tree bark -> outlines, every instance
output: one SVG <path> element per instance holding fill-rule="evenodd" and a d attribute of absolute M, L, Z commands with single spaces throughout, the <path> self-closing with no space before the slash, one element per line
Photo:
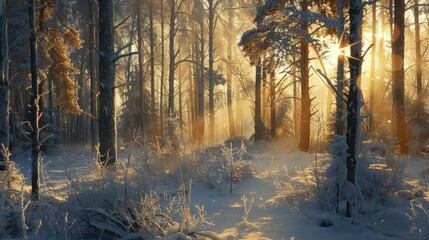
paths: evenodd
<path fill-rule="evenodd" d="M 40 156 L 40 140 L 39 117 L 39 108 L 40 110 L 39 102 L 38 79 L 37 47 L 37 41 L 35 21 L 36 21 L 36 16 L 35 12 L 36 8 L 35 4 L 35 0 L 28 0 L 29 14 L 30 38 L 31 66 L 31 117 L 30 121 L 32 129 L 31 133 L 32 145 L 32 175 L 31 173 L 32 185 L 31 198 L 34 202 L 39 200 L 39 188 Z"/>
<path fill-rule="evenodd" d="M 208 19 L 209 23 L 208 28 L 208 45 L 209 57 L 208 61 L 209 67 L 208 72 L 209 70 L 209 119 L 210 123 L 209 132 L 209 137 L 210 143 L 214 143 L 215 137 L 215 118 L 214 113 L 215 115 L 214 108 L 214 30 L 215 32 L 214 25 L 214 17 L 215 11 L 213 3 L 213 0 L 208 0 Z"/>
<path fill-rule="evenodd" d="M 404 32 L 405 28 L 404 16 L 405 10 L 405 4 L 404 0 L 394 0 L 394 25 L 392 43 L 392 81 L 393 111 L 393 124 L 395 137 L 399 145 L 399 150 L 401 154 L 406 154 L 408 151 L 406 135 L 405 128 L 406 130 L 405 119 L 405 103 L 404 64 L 404 42 L 405 36 Z"/>
<path fill-rule="evenodd" d="M 260 60 L 256 66 L 255 91 L 255 131 L 254 140 L 255 142 L 259 141 L 263 139 L 263 125 L 262 121 L 261 100 L 261 93 L 262 69 Z"/>
<path fill-rule="evenodd" d="M 337 60 L 337 80 L 336 111 L 335 133 L 338 135 L 344 135 L 345 127 L 345 122 L 343 118 L 344 116 L 344 103 L 343 99 L 344 83 L 344 55 L 339 53 Z M 344 29 L 344 0 L 339 0 L 338 2 L 337 9 L 339 17 L 338 18 L 337 36 L 339 44 L 339 48 L 342 49 L 344 48 L 344 36 L 345 38 Z"/>
<path fill-rule="evenodd" d="M 10 136 L 9 135 L 10 130 L 9 121 L 10 95 L 8 68 L 8 62 L 9 58 L 8 53 L 8 24 L 6 16 L 5 5 L 6 5 L 5 1 L 0 1 L 1 6 L 0 19 L 0 171 L 6 170 L 5 162 L 7 159 L 3 152 L 3 147 L 9 149 Z"/>
<path fill-rule="evenodd" d="M 176 58 L 175 52 L 174 45 L 176 30 L 175 32 L 176 9 L 175 4 L 175 0 L 170 0 L 170 17 L 169 40 L 169 77 L 168 84 L 169 82 L 168 103 L 169 125 L 168 127 L 170 132 L 174 130 L 172 128 L 173 124 L 172 120 L 175 118 L 174 95 L 175 86 L 174 88 L 175 66 L 175 56 Z M 170 137 L 171 137 L 173 133 L 169 132 Z"/>
<path fill-rule="evenodd" d="M 234 13 L 232 9 L 228 9 L 228 30 L 229 28 L 228 36 L 227 57 L 228 62 L 227 71 L 227 104 L 228 112 L 229 132 L 229 136 L 233 138 L 236 134 L 234 115 L 233 111 L 232 90 L 232 46 L 234 43 L 235 31 L 233 21 Z"/>
<path fill-rule="evenodd" d="M 97 117 L 97 84 L 96 73 L 97 75 L 96 66 L 96 54 L 95 49 L 97 46 L 96 42 L 97 34 L 95 27 L 96 20 L 95 17 L 95 13 L 94 0 L 88 0 L 89 8 L 89 18 L 90 22 L 89 27 L 88 41 L 89 59 L 90 89 L 90 112 L 93 117 Z M 90 123 L 91 127 L 91 143 L 92 149 L 94 152 L 96 146 L 98 142 L 98 133 L 97 124 L 96 120 L 92 118 Z"/>
<path fill-rule="evenodd" d="M 301 40 L 301 58 L 300 62 L 301 80 L 301 121 L 300 140 L 299 147 L 301 151 L 309 151 L 310 143 L 310 132 L 311 110 L 311 101 L 309 91 L 309 51 L 307 38 L 308 32 L 308 25 L 307 20 L 303 19 L 302 24 L 303 36 Z M 308 4 L 306 0 L 301 2 L 301 10 L 305 13 L 308 9 Z"/>
<path fill-rule="evenodd" d="M 273 66 L 271 66 L 270 71 L 270 110 L 271 130 L 271 137 L 273 140 L 276 136 L 277 123 L 276 120 L 276 88 L 275 75 L 275 71 Z M 271 61 L 271 65 L 274 65 L 273 61 L 272 63 Z"/>
<path fill-rule="evenodd" d="M 160 0 L 161 7 L 160 11 L 161 19 L 161 65 L 160 86 L 160 103 L 159 107 L 160 121 L 160 134 L 162 138 L 164 135 L 164 124 L 163 113 L 164 109 L 163 105 L 164 93 L 164 83 L 165 67 L 165 63 L 164 59 L 165 55 L 164 32 L 165 23 L 164 25 L 164 0 Z"/>
<path fill-rule="evenodd" d="M 114 168 L 117 156 L 117 132 L 116 128 L 114 82 L 115 84 L 115 64 L 113 60 L 114 54 L 114 40 L 113 17 L 113 0 L 99 0 L 99 81 L 100 82 L 99 89 L 100 93 L 99 96 L 100 105 L 99 110 L 99 138 L 100 142 L 99 155 L 99 162 L 104 166 Z"/>
<path fill-rule="evenodd" d="M 360 84 L 362 61 L 361 55 L 362 47 L 362 0 L 350 0 L 349 12 L 350 18 L 350 33 L 349 37 L 351 56 L 349 59 L 350 73 L 350 83 L 347 101 L 347 132 L 346 137 L 348 146 L 346 163 L 347 171 L 347 180 L 354 185 L 356 180 L 356 166 L 357 162 L 360 132 L 360 115 L 361 99 Z M 352 213 L 353 202 L 347 201 L 347 217 L 351 217 Z"/>
<path fill-rule="evenodd" d="M 415 36 L 416 62 L 416 82 L 417 98 L 417 102 L 419 103 L 423 101 L 422 90 L 423 90 L 422 75 L 422 62 L 421 49 L 420 30 L 419 11 L 418 0 L 414 0 L 414 6 L 415 4 L 414 11 L 415 32 Z"/>
<path fill-rule="evenodd" d="M 200 46 L 199 51 L 200 49 L 200 55 L 199 60 L 200 58 L 200 63 L 198 69 L 199 69 L 199 73 L 197 85 L 197 92 L 198 112 L 198 120 L 197 126 L 198 124 L 198 139 L 200 144 L 204 144 L 205 124 L 205 101 L 204 97 L 205 89 L 204 73 L 205 59 L 205 43 L 204 39 L 205 35 L 204 30 L 204 23 L 203 19 L 197 19 L 199 20 L 200 30 Z"/>
<path fill-rule="evenodd" d="M 155 35 L 154 18 L 153 13 L 154 9 L 154 1 L 150 0 L 149 7 L 149 23 L 150 51 L 150 58 L 151 78 L 151 114 L 154 118 L 150 120 L 154 123 L 156 123 L 155 92 Z M 154 129 L 154 127 L 151 128 Z"/>
<path fill-rule="evenodd" d="M 140 120 L 141 130 L 144 136 L 146 132 L 146 128 L 143 115 L 145 112 L 144 101 L 145 103 L 144 94 L 144 88 L 145 86 L 144 81 L 143 50 L 143 43 L 142 28 L 143 26 L 141 17 L 142 13 L 141 0 L 136 0 L 137 4 L 136 3 L 137 9 L 137 28 L 138 40 L 137 38 L 138 44 L 138 61 L 139 67 L 138 78 L 139 82 L 140 100 L 140 105 L 139 103 L 140 108 L 141 116 Z"/>
<path fill-rule="evenodd" d="M 368 125 L 370 132 L 373 128 L 374 122 L 374 118 L 373 113 L 374 115 L 375 95 L 375 68 L 376 62 L 375 64 L 376 50 L 376 27 L 377 23 L 376 14 L 376 4 L 372 4 L 372 41 L 371 58 L 370 77 L 370 81 L 369 112 L 369 127 Z"/>

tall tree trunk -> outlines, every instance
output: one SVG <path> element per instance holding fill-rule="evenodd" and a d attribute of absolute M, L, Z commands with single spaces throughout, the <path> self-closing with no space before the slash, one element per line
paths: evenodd
<path fill-rule="evenodd" d="M 309 91 L 309 50 L 307 36 L 308 38 L 308 24 L 305 18 L 302 23 L 302 27 L 304 35 L 301 40 L 301 58 L 300 62 L 301 80 L 301 119 L 300 142 L 299 147 L 301 151 L 308 151 L 310 146 L 310 132 L 311 110 L 311 101 Z M 307 0 L 303 0 L 301 4 L 302 11 L 305 13 L 308 9 L 308 4 Z"/>
<path fill-rule="evenodd" d="M 149 31 L 150 43 L 150 58 L 151 78 L 151 115 L 152 115 L 154 119 L 150 119 L 152 123 L 156 123 L 156 119 L 155 96 L 155 34 L 154 19 L 153 12 L 154 4 L 153 0 L 151 0 L 149 4 L 150 4 L 149 9 L 149 27 L 150 33 Z M 151 127 L 155 129 L 155 126 Z"/>
<path fill-rule="evenodd" d="M 422 62 L 421 49 L 420 30 L 419 11 L 418 0 L 414 0 L 414 6 L 415 4 L 414 11 L 415 32 L 415 34 L 416 62 L 416 81 L 417 99 L 417 103 L 419 104 L 423 102 L 422 89 L 423 91 L 422 74 Z"/>
<path fill-rule="evenodd" d="M 276 119 L 276 89 L 275 74 L 275 70 L 273 66 L 274 64 L 275 63 L 271 62 L 270 73 L 270 110 L 271 130 L 271 138 L 275 139 L 276 135 L 277 124 Z"/>
<path fill-rule="evenodd" d="M 261 91 L 262 71 L 261 62 L 260 60 L 256 66 L 256 70 L 255 89 L 255 131 L 254 140 L 255 142 L 263 139 L 263 127 L 261 105 Z"/>
<path fill-rule="evenodd" d="M 227 57 L 228 64 L 227 69 L 227 106 L 228 110 L 229 130 L 229 136 L 233 138 L 236 134 L 234 115 L 233 111 L 232 90 L 232 56 L 232 46 L 234 43 L 235 32 L 233 20 L 234 16 L 234 13 L 232 9 L 228 9 L 228 30 L 229 28 L 228 36 Z"/>
<path fill-rule="evenodd" d="M 95 5 L 94 0 L 88 0 L 89 8 L 89 18 L 90 22 L 89 27 L 88 42 L 89 60 L 90 88 L 90 112 L 92 116 L 96 118 L 97 116 L 97 81 L 96 77 L 97 73 L 96 64 L 96 54 L 95 49 L 97 45 L 96 42 L 97 34 L 95 26 L 96 21 L 95 14 Z M 90 123 L 91 127 L 91 143 L 92 149 L 94 152 L 96 146 L 98 142 L 98 134 L 97 124 L 96 120 L 92 118 Z"/>
<path fill-rule="evenodd" d="M 372 43 L 373 45 L 371 51 L 371 58 L 370 77 L 370 81 L 369 112 L 369 130 L 373 130 L 374 115 L 373 117 L 374 112 L 375 96 L 375 83 L 376 79 L 375 74 L 376 45 L 376 29 L 377 25 L 376 12 L 376 4 L 372 4 Z"/>
<path fill-rule="evenodd" d="M 160 87 L 160 103 L 159 107 L 160 121 L 160 136 L 163 137 L 164 135 L 163 113 L 164 109 L 163 107 L 164 91 L 164 83 L 165 67 L 165 63 L 164 59 L 165 55 L 165 46 L 164 39 L 165 41 L 164 30 L 165 25 L 164 22 L 164 0 L 160 0 L 161 8 L 160 12 L 161 18 L 161 66 Z"/>
<path fill-rule="evenodd" d="M 348 148 L 347 151 L 347 158 L 346 162 L 347 170 L 347 180 L 350 181 L 354 186 L 356 179 L 356 167 L 358 154 L 360 130 L 360 116 L 361 98 L 360 83 L 362 63 L 361 53 L 362 49 L 362 5 L 362 0 L 350 0 L 349 12 L 350 18 L 350 34 L 349 36 L 351 56 L 349 59 L 350 75 L 350 83 L 347 101 L 347 133 L 346 135 Z M 347 217 L 351 217 L 353 203 L 349 201 L 347 203 Z"/>
<path fill-rule="evenodd" d="M 103 166 L 114 167 L 117 156 L 117 137 L 115 111 L 115 96 L 114 92 L 115 74 L 115 64 L 113 60 L 114 54 L 114 40 L 113 17 L 113 0 L 99 0 L 99 59 L 99 92 L 100 90 L 99 99 L 100 103 L 99 112 L 99 138 L 100 142 L 99 155 L 99 161 Z"/>
<path fill-rule="evenodd" d="M 39 116 L 39 111 L 40 107 L 39 104 L 38 77 L 37 49 L 37 41 L 35 21 L 36 21 L 36 17 L 35 10 L 36 12 L 35 0 L 28 0 L 29 14 L 30 38 L 31 66 L 31 117 L 30 121 L 32 129 L 31 133 L 32 145 L 32 191 L 31 198 L 34 202 L 39 200 L 39 183 L 40 161 L 40 146 L 41 148 L 40 139 Z"/>
<path fill-rule="evenodd" d="M 5 8 L 6 2 L 4 1 L 0 1 L 0 66 L 0 171 L 6 170 L 6 164 L 5 166 L 6 157 L 3 153 L 3 147 L 7 149 L 9 148 L 10 137 L 9 136 L 9 107 L 10 95 L 9 80 L 8 71 L 9 73 L 8 64 L 8 27 L 7 29 L 8 24 L 6 16 L 6 12 Z"/>
<path fill-rule="evenodd" d="M 143 50 L 143 43 L 142 28 L 143 26 L 141 17 L 142 13 L 141 0 L 136 0 L 137 4 L 136 3 L 137 9 L 137 28 L 138 40 L 137 38 L 138 44 L 138 61 L 139 67 L 138 78 L 139 82 L 140 100 L 139 104 L 141 115 L 140 122 L 142 134 L 145 135 L 146 132 L 143 114 L 145 113 L 145 109 L 144 104 L 145 101 L 144 96 L 144 90 L 145 86 L 144 81 Z"/>
<path fill-rule="evenodd" d="M 208 0 L 208 23 L 209 21 L 208 30 L 208 42 L 209 60 L 208 58 L 209 64 L 209 70 L 208 68 L 209 74 L 209 116 L 210 124 L 209 131 L 209 137 L 210 143 L 214 143 L 215 137 L 215 128 L 214 95 L 214 33 L 215 29 L 214 23 L 215 7 L 213 4 L 213 0 Z"/>
<path fill-rule="evenodd" d="M 344 114 L 343 89 L 344 91 L 344 55 L 339 53 L 337 60 L 337 81 L 336 110 L 335 133 L 338 135 L 344 135 L 345 126 L 345 122 L 343 118 Z M 345 38 L 344 29 L 344 0 L 339 0 L 337 5 L 338 17 L 337 37 L 338 39 L 339 48 L 342 49 L 344 48 L 344 36 Z"/>
<path fill-rule="evenodd" d="M 344 55 L 339 53 L 337 60 L 337 85 L 336 106 L 337 104 L 335 123 L 335 134 L 340 135 L 344 135 L 345 123 L 343 119 L 344 113 L 344 103 L 343 99 L 344 83 Z M 338 17 L 338 25 L 337 30 L 338 46 L 340 49 L 344 49 L 344 36 L 345 38 L 344 29 L 344 0 L 339 0 L 337 5 Z"/>
<path fill-rule="evenodd" d="M 375 101 L 373 114 L 382 121 L 384 120 L 385 111 L 381 109 L 383 109 L 382 105 L 385 88 L 385 80 L 386 72 L 385 68 L 386 62 L 384 50 L 384 33 L 386 30 L 386 16 L 385 12 L 383 5 L 380 5 L 380 19 L 381 25 L 380 27 L 381 37 L 380 37 L 377 49 L 377 53 L 379 74 L 379 80 L 375 82 L 375 94 L 374 99 Z M 384 0 L 380 3 L 384 4 Z"/>
<path fill-rule="evenodd" d="M 200 31 L 200 55 L 199 74 L 197 86 L 198 104 L 198 139 L 200 144 L 204 144 L 205 122 L 205 102 L 204 98 L 205 88 L 204 69 L 205 63 L 205 54 L 204 27 L 204 23 L 203 19 L 199 19 Z"/>
<path fill-rule="evenodd" d="M 394 133 L 399 145 L 400 154 L 406 154 L 408 151 L 406 135 L 405 114 L 404 103 L 405 99 L 404 68 L 404 42 L 405 36 L 404 32 L 405 28 L 404 18 L 405 8 L 405 4 L 404 0 L 394 0 L 394 25 L 392 43 L 392 85 L 393 107 L 393 119 Z"/>
<path fill-rule="evenodd" d="M 299 91 L 298 87 L 299 87 L 297 83 L 296 72 L 297 67 L 294 67 L 293 70 L 292 80 L 293 82 L 293 107 L 294 127 L 294 132 L 295 138 L 296 140 L 300 139 L 300 135 L 299 137 L 300 131 L 300 117 L 298 113 L 299 113 L 299 108 L 298 91 Z M 293 54 L 292 56 L 293 62 L 296 62 L 296 54 Z"/>
<path fill-rule="evenodd" d="M 176 13 L 175 0 L 170 0 L 170 17 L 169 40 L 169 77 L 168 84 L 169 82 L 168 103 L 169 125 L 169 131 L 173 131 L 173 129 L 171 129 L 173 125 L 172 120 L 174 119 L 175 113 L 174 102 L 174 98 L 175 92 L 174 94 L 175 86 L 174 88 L 175 66 L 175 57 L 176 57 L 174 48 L 175 34 L 176 33 L 175 28 Z M 172 136 L 172 132 L 167 133 L 171 136 Z"/>

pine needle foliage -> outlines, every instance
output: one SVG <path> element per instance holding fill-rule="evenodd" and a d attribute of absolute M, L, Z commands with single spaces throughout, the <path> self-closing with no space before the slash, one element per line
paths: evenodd
<path fill-rule="evenodd" d="M 56 104 L 65 111 L 74 114 L 80 114 L 82 111 L 78 103 L 78 99 L 75 93 L 79 87 L 74 82 L 73 75 L 78 73 L 70 59 L 70 53 L 72 49 L 80 49 L 83 42 L 80 37 L 79 31 L 74 28 L 71 16 L 71 10 L 72 4 L 68 1 L 44 0 L 40 0 L 40 7 L 37 12 L 38 22 L 38 31 L 40 35 L 39 42 L 39 49 L 44 63 L 41 70 L 46 72 L 46 77 L 52 78 L 53 82 L 58 89 Z"/>

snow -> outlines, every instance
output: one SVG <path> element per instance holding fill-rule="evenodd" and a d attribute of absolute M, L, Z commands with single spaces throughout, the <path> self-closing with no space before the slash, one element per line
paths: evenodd
<path fill-rule="evenodd" d="M 266 143 L 262 148 L 255 147 L 252 151 L 247 153 L 251 165 L 255 172 L 253 177 L 242 182 L 233 184 L 233 192 L 229 195 L 229 185 L 225 183 L 215 187 L 193 181 L 191 195 L 192 214 L 197 214 L 195 205 L 202 205 L 208 221 L 214 223 L 200 226 L 197 232 L 215 239 L 329 239 L 333 240 L 348 239 L 352 240 L 371 239 L 418 239 L 417 235 L 411 233 L 413 227 L 421 229 L 427 232 L 429 227 L 424 222 L 429 219 L 418 207 L 413 213 L 410 207 L 420 203 L 428 209 L 429 194 L 428 179 L 421 178 L 421 171 L 428 166 L 428 160 L 424 158 L 406 158 L 406 181 L 411 197 L 406 197 L 400 194 L 392 198 L 390 203 L 385 206 L 367 204 L 361 208 L 366 211 L 351 218 L 344 218 L 345 203 L 341 201 L 339 214 L 325 210 L 315 201 L 301 202 L 296 206 L 279 197 L 276 182 L 282 181 L 289 182 L 296 187 L 299 182 L 299 178 L 313 165 L 315 157 L 311 154 L 292 150 L 293 148 L 280 145 Z M 64 147 L 44 156 L 45 180 L 42 190 L 46 188 L 55 189 L 58 199 L 65 200 L 70 175 L 76 175 L 81 178 L 91 175 L 95 154 L 81 149 Z M 14 158 L 26 177 L 29 185 L 30 153 L 26 152 Z M 177 225 L 171 235 L 164 239 L 190 239 L 185 235 L 177 232 Z M 119 159 L 126 159 L 129 153 L 127 151 L 119 153 Z M 176 185 L 165 182 L 164 189 L 174 189 Z M 94 206 L 94 209 L 107 215 L 107 211 Z M 244 216 L 244 202 L 245 198 L 248 215 Z M 144 236 L 137 234 L 127 236 Z M 340 144 L 339 149 L 342 141 L 335 143 Z"/>

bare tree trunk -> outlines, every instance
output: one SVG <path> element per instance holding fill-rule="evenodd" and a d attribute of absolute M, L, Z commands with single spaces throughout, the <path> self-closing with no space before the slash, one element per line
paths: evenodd
<path fill-rule="evenodd" d="M 197 87 L 198 103 L 198 139 L 200 144 L 204 143 L 205 123 L 205 102 L 204 98 L 205 88 L 204 74 L 205 58 L 205 54 L 204 27 L 204 23 L 203 19 L 199 19 L 200 31 L 200 61 L 199 68 L 200 72 L 199 74 Z"/>
<path fill-rule="evenodd" d="M 99 161 L 103 166 L 114 167 L 117 156 L 117 137 L 115 111 L 115 96 L 114 92 L 115 74 L 115 64 L 113 60 L 114 54 L 114 40 L 113 17 L 113 0 L 99 0 L 99 59 L 99 72 L 100 90 L 99 99 L 100 103 L 99 112 L 99 138 L 100 142 L 99 155 Z"/>
<path fill-rule="evenodd" d="M 230 137 L 234 137 L 236 134 L 234 115 L 233 111 L 232 90 L 232 46 L 234 43 L 234 36 L 235 32 L 233 21 L 234 13 L 232 9 L 228 9 L 228 28 L 230 32 L 228 32 L 228 38 L 227 57 L 228 61 L 227 72 L 227 105 L 228 111 L 229 129 L 229 133 Z"/>
<path fill-rule="evenodd" d="M 37 43 L 36 28 L 35 24 L 36 18 L 35 10 L 36 8 L 35 4 L 35 0 L 28 0 L 29 13 L 30 39 L 31 63 L 31 106 L 31 117 L 30 121 L 32 129 L 31 133 L 32 145 L 32 191 L 31 198 L 34 202 L 39 200 L 39 188 L 40 156 L 40 140 L 39 117 L 39 103 L 38 78 L 37 47 Z"/>
<path fill-rule="evenodd" d="M 308 33 L 308 23 L 303 19 L 302 28 L 305 36 L 301 39 L 301 58 L 300 62 L 301 78 L 301 121 L 300 142 L 299 147 L 301 151 L 308 151 L 310 146 L 310 132 L 311 110 L 311 101 L 309 91 L 309 53 L 307 37 Z M 308 4 L 306 0 L 301 3 L 302 12 L 306 12 L 308 8 Z"/>
<path fill-rule="evenodd" d="M 97 33 L 95 27 L 96 20 L 95 17 L 95 13 L 94 0 L 88 0 L 89 6 L 89 18 L 90 22 L 89 27 L 88 41 L 89 59 L 90 89 L 90 112 L 93 117 L 97 117 L 97 84 L 96 73 L 97 75 L 96 66 L 96 56 L 95 49 L 97 45 L 96 36 Z M 91 143 L 92 149 L 94 152 L 96 146 L 98 142 L 98 134 L 97 123 L 95 119 L 90 119 L 91 130 Z"/>
<path fill-rule="evenodd" d="M 406 135 L 405 128 L 406 130 L 405 119 L 405 108 L 404 104 L 405 100 L 404 85 L 404 42 L 405 36 L 404 32 L 405 28 L 404 18 L 405 8 L 405 4 L 404 0 L 394 0 L 394 24 L 392 44 L 392 85 L 393 107 L 393 122 L 395 137 L 398 142 L 401 154 L 406 154 L 408 151 Z"/>
<path fill-rule="evenodd" d="M 170 0 L 170 17 L 169 40 L 169 78 L 168 82 L 169 84 L 168 103 L 169 125 L 169 129 L 171 132 L 172 125 L 173 123 L 171 122 L 175 115 L 174 99 L 175 93 L 174 94 L 175 86 L 174 88 L 175 67 L 175 58 L 176 56 L 174 46 L 175 36 L 176 32 L 175 29 L 176 11 L 175 0 Z M 170 133 L 168 133 L 171 137 L 173 133 L 169 132 Z"/>
<path fill-rule="evenodd" d="M 143 26 L 141 17 L 142 13 L 141 0 L 136 0 L 137 4 L 136 3 L 137 9 L 137 26 L 138 40 L 137 38 L 138 44 L 137 44 L 139 55 L 138 53 L 139 70 L 138 74 L 139 84 L 140 98 L 140 102 L 139 107 L 140 105 L 141 119 L 140 118 L 141 129 L 144 136 L 146 132 L 143 114 L 145 113 L 144 102 L 145 102 L 144 95 L 144 83 L 143 54 L 143 43 L 142 28 Z"/>
<path fill-rule="evenodd" d="M 154 19 L 153 12 L 154 4 L 153 0 L 150 0 L 149 7 L 149 27 L 150 33 L 149 31 L 150 43 L 150 58 L 151 78 L 151 115 L 155 118 L 150 120 L 152 123 L 156 123 L 156 119 L 155 96 L 155 34 Z M 154 128 L 155 126 L 151 127 Z"/>
<path fill-rule="evenodd" d="M 421 47 L 420 30 L 419 11 L 418 0 L 414 0 L 414 6 L 415 4 L 414 11 L 415 32 L 415 33 L 416 61 L 416 83 L 417 97 L 417 101 L 418 103 L 423 102 L 422 89 L 423 91 L 422 74 L 422 64 Z"/>
<path fill-rule="evenodd" d="M 9 149 L 9 144 L 10 140 L 9 133 L 9 108 L 10 94 L 8 68 L 8 61 L 9 57 L 8 52 L 8 22 L 7 22 L 5 6 L 6 5 L 5 1 L 0 1 L 0 41 L 0 171 L 6 170 L 6 166 L 4 162 L 7 160 L 5 155 L 3 153 L 3 147 Z"/>
<path fill-rule="evenodd" d="M 371 57 L 370 78 L 370 93 L 369 100 L 370 98 L 369 105 L 369 130 L 373 129 L 374 122 L 374 118 L 373 113 L 374 115 L 375 94 L 375 68 L 376 46 L 376 28 L 377 24 L 376 13 L 376 4 L 372 4 L 372 43 L 373 45 L 371 51 Z"/>
<path fill-rule="evenodd" d="M 343 118 L 344 116 L 344 104 L 343 100 L 344 80 L 344 55 L 339 53 L 337 60 L 337 81 L 336 110 L 336 114 L 335 129 L 337 135 L 344 135 L 345 126 L 345 122 Z M 338 17 L 337 36 L 339 43 L 339 48 L 342 49 L 344 48 L 344 36 L 345 38 L 344 29 L 344 0 L 339 0 L 337 5 Z"/>
<path fill-rule="evenodd" d="M 161 16 L 161 66 L 160 87 L 160 103 L 159 107 L 160 121 L 160 136 L 162 137 L 164 136 L 163 113 L 164 108 L 163 107 L 163 103 L 164 95 L 163 97 L 164 91 L 163 93 L 164 88 L 164 84 L 165 66 L 164 58 L 165 56 L 165 46 L 164 42 L 165 38 L 164 33 L 164 25 L 165 27 L 164 20 L 164 0 L 160 0 L 161 6 L 160 14 Z"/>
<path fill-rule="evenodd" d="M 385 78 L 386 74 L 385 65 L 386 62 L 384 50 L 384 34 L 381 34 L 379 41 L 377 50 L 378 66 L 380 73 L 379 77 L 379 81 L 376 81 L 375 85 L 375 89 L 376 93 L 374 97 L 375 102 L 374 106 L 374 110 L 373 114 L 378 118 L 380 118 L 380 120 L 384 120 L 385 111 L 382 110 L 382 105 L 385 88 Z M 381 28 L 379 32 L 384 33 L 386 29 L 386 25 L 385 23 L 386 19 L 386 15 L 382 5 L 380 8 L 380 16 Z M 382 3 L 383 4 L 384 0 Z"/>
<path fill-rule="evenodd" d="M 208 28 L 208 36 L 209 66 L 209 70 L 208 68 L 209 74 L 209 113 L 210 111 L 209 118 L 210 118 L 209 137 L 210 143 L 214 143 L 215 137 L 215 128 L 214 95 L 214 30 L 215 32 L 214 25 L 214 17 L 215 11 L 213 3 L 213 0 L 208 0 L 208 19 L 209 23 Z"/>
<path fill-rule="evenodd" d="M 362 61 L 361 55 L 362 47 L 362 15 L 363 10 L 361 9 L 362 5 L 362 0 L 351 0 L 349 8 L 350 22 L 350 34 L 349 36 L 351 56 L 349 59 L 350 71 L 350 83 L 347 101 L 347 133 L 346 135 L 348 148 L 347 151 L 347 158 L 346 162 L 347 170 L 347 180 L 354 184 L 356 180 L 356 168 L 358 153 L 360 130 L 360 117 L 361 97 L 360 84 Z M 351 217 L 353 205 L 349 200 L 347 203 L 347 217 Z"/>
<path fill-rule="evenodd" d="M 276 90 L 275 75 L 274 64 L 275 63 L 271 62 L 270 73 L 270 110 L 271 130 L 271 138 L 275 139 L 276 135 L 277 124 L 276 119 Z"/>
<path fill-rule="evenodd" d="M 254 140 L 255 142 L 263 139 L 263 125 L 261 111 L 261 91 L 262 71 L 261 62 L 260 60 L 256 66 L 256 70 L 255 89 L 255 131 Z"/>

